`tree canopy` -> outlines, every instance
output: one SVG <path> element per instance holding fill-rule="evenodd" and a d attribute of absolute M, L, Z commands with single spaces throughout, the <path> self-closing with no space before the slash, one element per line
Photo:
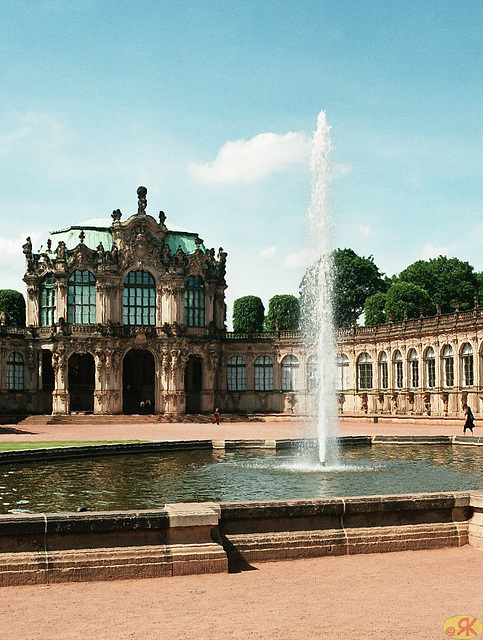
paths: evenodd
<path fill-rule="evenodd" d="M 400 273 L 396 280 L 400 282 L 408 282 L 425 290 L 434 304 L 439 304 L 443 313 L 448 313 L 454 310 L 457 302 L 463 311 L 474 307 L 474 300 L 479 291 L 479 282 L 472 266 L 468 263 L 455 258 L 448 258 L 441 255 L 436 258 L 427 261 L 419 260 L 410 265 Z"/>
<path fill-rule="evenodd" d="M 263 331 L 264 315 L 265 310 L 261 299 L 258 296 L 248 295 L 235 300 L 233 308 L 233 330 L 236 332 L 259 332 Z"/>
<path fill-rule="evenodd" d="M 9 289 L 0 290 L 0 314 L 5 324 L 11 326 L 25 326 L 25 310 L 26 308 L 24 296 L 18 291 Z"/>
<path fill-rule="evenodd" d="M 265 329 L 269 331 L 280 330 L 295 330 L 299 328 L 300 312 L 300 304 L 298 298 L 292 295 L 286 294 L 273 296 L 269 301 L 269 307 L 267 315 L 265 319 Z"/>
<path fill-rule="evenodd" d="M 385 304 L 386 306 L 386 293 L 379 292 L 367 298 L 364 306 L 365 326 L 374 326 L 386 323 Z"/>
<path fill-rule="evenodd" d="M 333 252 L 334 273 L 333 286 L 334 322 L 337 327 L 348 327 L 355 323 L 363 311 L 365 303 L 368 297 L 380 292 L 384 293 L 388 287 L 383 275 L 375 264 L 372 256 L 366 257 L 359 256 L 351 249 L 338 249 Z"/>
<path fill-rule="evenodd" d="M 397 282 L 390 287 L 387 292 L 384 311 L 385 313 L 386 321 L 401 321 L 405 319 L 413 319 L 423 315 L 434 315 L 435 311 L 435 306 L 427 291 L 417 285 L 407 282 Z"/>

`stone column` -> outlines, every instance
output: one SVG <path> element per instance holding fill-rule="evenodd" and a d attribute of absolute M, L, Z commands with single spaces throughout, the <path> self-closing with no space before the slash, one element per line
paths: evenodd
<path fill-rule="evenodd" d="M 64 318 L 65 321 L 67 321 L 67 305 L 68 285 L 66 279 L 58 279 L 56 285 L 56 318 Z"/>
<path fill-rule="evenodd" d="M 208 356 L 203 367 L 203 379 L 201 399 L 201 412 L 211 412 L 215 407 L 215 393 L 217 386 L 217 374 L 219 366 L 219 354 L 215 351 L 209 351 Z"/>
<path fill-rule="evenodd" d="M 211 291 L 205 291 L 205 326 L 209 326 L 211 322 L 215 320 L 214 317 L 214 293 Z"/>
<path fill-rule="evenodd" d="M 68 381 L 67 360 L 64 347 L 61 343 L 52 353 L 52 364 L 54 371 L 54 388 L 52 401 L 52 415 L 67 415 L 70 411 L 70 395 L 67 388 Z"/>
<path fill-rule="evenodd" d="M 169 376 L 170 366 L 170 356 L 167 347 L 164 347 L 161 353 L 159 367 L 156 368 L 155 408 L 157 413 L 164 413 L 168 411 L 166 407 L 167 405 L 167 395 L 169 392 L 169 386 L 170 380 Z"/>
<path fill-rule="evenodd" d="M 40 291 L 39 284 L 35 283 L 27 286 L 27 302 L 26 325 L 39 326 L 39 301 Z"/>
<path fill-rule="evenodd" d="M 96 322 L 103 324 L 106 324 L 109 320 L 112 322 L 121 322 L 122 316 L 122 311 L 120 303 L 122 298 L 119 294 L 120 283 L 116 284 L 100 282 L 96 283 Z"/>
<path fill-rule="evenodd" d="M 165 323 L 172 324 L 177 320 L 177 289 L 173 286 L 163 286 L 161 290 L 162 292 L 161 299 L 161 308 L 160 312 L 161 316 L 160 323 L 161 325 Z"/>

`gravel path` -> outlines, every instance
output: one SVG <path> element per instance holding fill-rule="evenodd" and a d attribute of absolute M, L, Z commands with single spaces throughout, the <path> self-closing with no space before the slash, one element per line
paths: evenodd
<path fill-rule="evenodd" d="M 443 623 L 454 615 L 468 615 L 483 620 L 483 552 L 467 547 L 456 549 L 349 556 L 260 564 L 256 570 L 235 574 L 221 574 L 129 581 L 62 584 L 43 586 L 6 587 L 1 590 L 0 620 L 2 640 L 92 640 L 157 639 L 192 640 L 216 639 L 311 640 L 334 637 L 338 640 L 385 639 L 444 639 Z"/>

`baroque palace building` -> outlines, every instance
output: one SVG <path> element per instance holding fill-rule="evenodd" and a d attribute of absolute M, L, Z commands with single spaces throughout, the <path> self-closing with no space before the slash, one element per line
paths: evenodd
<path fill-rule="evenodd" d="M 60 415 L 81 412 L 100 414 L 138 413 L 143 402 L 148 413 L 169 414 L 212 412 L 217 405 L 224 412 L 307 414 L 313 357 L 296 331 L 246 334 L 225 331 L 226 251 L 207 249 L 198 234 L 169 228 L 162 210 L 156 219 L 147 213 L 147 189 L 138 187 L 138 211 L 123 222 L 120 210 L 113 211 L 111 218 L 95 218 L 51 233 L 45 247 L 36 253 L 28 237 L 23 249 L 26 259 L 27 317 L 26 328 L 0 325 L 0 412 L 5 415 L 39 413 Z M 337 334 L 337 379 L 339 410 L 344 415 L 458 416 L 467 402 L 478 415 L 483 398 L 483 310 L 476 305 L 474 310 L 373 327 L 344 330 Z"/>

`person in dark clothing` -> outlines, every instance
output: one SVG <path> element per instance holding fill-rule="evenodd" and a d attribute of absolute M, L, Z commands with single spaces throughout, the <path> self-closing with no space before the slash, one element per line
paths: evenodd
<path fill-rule="evenodd" d="M 220 417 L 220 413 L 218 408 L 216 408 L 214 412 L 214 417 L 213 424 L 215 424 L 219 425 Z"/>
<path fill-rule="evenodd" d="M 469 406 L 467 404 L 464 408 L 464 412 L 466 417 L 463 431 L 465 435 L 467 429 L 469 429 L 473 435 L 474 421 L 474 416 Z"/>

